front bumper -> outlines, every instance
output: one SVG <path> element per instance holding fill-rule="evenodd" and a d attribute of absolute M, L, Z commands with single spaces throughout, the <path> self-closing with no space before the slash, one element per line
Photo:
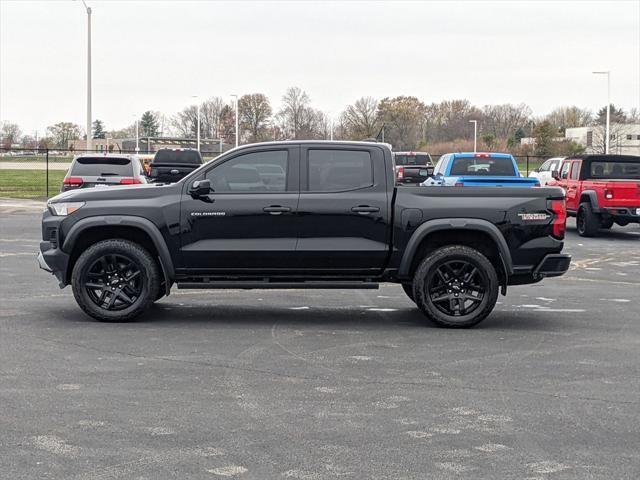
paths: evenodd
<path fill-rule="evenodd" d="M 533 277 L 535 278 L 554 277 L 563 275 L 568 271 L 571 261 L 571 256 L 567 254 L 547 254 L 536 267 L 533 272 Z"/>
<path fill-rule="evenodd" d="M 66 274 L 69 261 L 69 255 L 64 252 L 59 248 L 52 245 L 51 242 L 45 241 L 40 242 L 40 252 L 37 257 L 37 260 L 40 268 L 55 275 L 59 283 L 60 288 L 64 288 L 67 284 Z"/>

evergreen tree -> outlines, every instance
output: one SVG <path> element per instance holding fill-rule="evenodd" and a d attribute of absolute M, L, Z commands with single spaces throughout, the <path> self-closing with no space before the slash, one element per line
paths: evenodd
<path fill-rule="evenodd" d="M 104 139 L 106 136 L 106 132 L 104 128 L 104 124 L 101 120 L 97 119 L 93 122 L 92 126 L 93 128 L 92 138 L 95 139 Z"/>
<path fill-rule="evenodd" d="M 140 122 L 140 135 L 144 137 L 154 137 L 158 136 L 159 127 L 157 117 L 150 111 L 146 111 L 142 116 Z"/>

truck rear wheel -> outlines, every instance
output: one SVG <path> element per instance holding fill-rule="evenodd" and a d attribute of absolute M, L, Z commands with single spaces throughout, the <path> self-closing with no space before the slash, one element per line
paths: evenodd
<path fill-rule="evenodd" d="M 584 202 L 580 204 L 577 214 L 576 222 L 578 234 L 584 237 L 592 237 L 597 235 L 600 224 L 600 216 L 593 212 L 590 202 Z"/>
<path fill-rule="evenodd" d="M 121 239 L 110 239 L 96 243 L 81 254 L 74 266 L 72 274 L 72 288 L 75 299 L 84 312 L 98 320 L 109 322 L 120 322 L 129 321 L 140 315 L 150 307 L 159 294 L 161 279 L 161 275 L 157 264 L 149 252 L 136 243 Z"/>
<path fill-rule="evenodd" d="M 461 328 L 474 326 L 486 318 L 493 309 L 497 301 L 499 286 L 497 274 L 490 261 L 482 254 L 476 250 L 466 246 L 454 245 L 440 248 L 424 258 L 414 274 L 413 289 L 415 301 L 426 316 L 439 326 Z"/>

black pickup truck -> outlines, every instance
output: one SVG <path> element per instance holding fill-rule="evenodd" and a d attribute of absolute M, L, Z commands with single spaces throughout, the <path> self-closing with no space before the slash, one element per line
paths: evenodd
<path fill-rule="evenodd" d="M 162 149 L 157 151 L 149 166 L 150 170 L 149 175 L 153 182 L 160 183 L 172 183 L 176 182 L 201 166 L 203 162 L 200 152 L 192 149 Z"/>
<path fill-rule="evenodd" d="M 71 284 L 76 301 L 85 312 L 102 321 L 126 321 L 138 316 L 172 288 L 211 289 L 320 288 L 324 289 L 377 288 L 379 282 L 398 282 L 426 316 L 440 326 L 465 327 L 477 324 L 493 310 L 500 290 L 504 295 L 508 285 L 534 283 L 545 277 L 562 275 L 569 268 L 570 256 L 562 254 L 566 215 L 564 195 L 560 188 L 452 188 L 396 187 L 393 157 L 387 145 L 364 142 L 291 141 L 248 145 L 230 151 L 174 184 L 137 186 L 67 192 L 52 198 L 43 216 L 39 266 L 55 274 L 61 287 Z"/>

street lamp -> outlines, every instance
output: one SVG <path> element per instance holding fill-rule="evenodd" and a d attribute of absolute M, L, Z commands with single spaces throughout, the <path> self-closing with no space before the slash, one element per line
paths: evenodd
<path fill-rule="evenodd" d="M 136 154 L 139 153 L 139 120 L 136 116 L 135 126 L 136 138 L 136 145 L 135 150 Z"/>
<path fill-rule="evenodd" d="M 607 76 L 607 94 L 606 117 L 605 140 L 605 154 L 609 154 L 610 138 L 610 71 L 594 71 L 593 74 L 602 74 Z"/>
<path fill-rule="evenodd" d="M 196 99 L 197 115 L 196 123 L 197 133 L 197 150 L 200 151 L 200 104 Z M 197 99 L 198 97 L 196 94 L 191 97 Z"/>
<path fill-rule="evenodd" d="M 92 125 L 91 100 L 92 96 L 91 89 L 91 18 L 92 9 L 82 0 L 82 2 L 86 10 L 88 23 L 87 52 L 87 101 L 86 124 L 86 134 L 87 138 L 86 143 L 86 150 L 92 150 Z"/>
<path fill-rule="evenodd" d="M 239 143 L 239 127 L 238 106 L 238 95 L 236 94 L 230 94 L 232 95 L 230 96 L 235 98 L 235 146 L 238 147 Z"/>
<path fill-rule="evenodd" d="M 477 151 L 477 120 L 469 120 L 469 122 L 474 124 L 474 153 L 478 152 Z"/>

